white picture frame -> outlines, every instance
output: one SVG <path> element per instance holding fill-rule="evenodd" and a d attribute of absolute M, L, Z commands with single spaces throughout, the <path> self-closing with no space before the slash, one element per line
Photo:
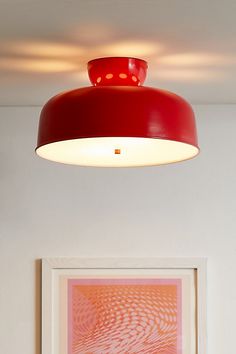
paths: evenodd
<path fill-rule="evenodd" d="M 77 271 L 82 272 L 86 272 L 90 274 L 101 274 L 109 272 L 121 272 L 123 274 L 132 272 L 145 273 L 150 272 L 153 274 L 164 270 L 178 274 L 178 272 L 190 271 L 194 273 L 195 295 L 195 331 L 196 335 L 195 348 L 195 354 L 207 354 L 207 348 L 206 313 L 206 266 L 207 262 L 205 258 L 94 258 L 44 258 L 42 261 L 42 323 L 42 354 L 67 354 L 67 350 L 59 350 L 58 340 L 56 334 L 55 323 L 59 322 L 57 312 L 59 307 L 57 297 L 57 285 L 58 274 L 75 274 Z"/>

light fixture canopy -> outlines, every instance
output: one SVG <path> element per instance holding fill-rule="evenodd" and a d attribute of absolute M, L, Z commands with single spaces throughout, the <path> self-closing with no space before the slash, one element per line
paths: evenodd
<path fill-rule="evenodd" d="M 195 120 L 192 108 L 184 99 L 168 91 L 142 86 L 146 76 L 147 64 L 144 60 L 134 58 L 118 57 L 94 59 L 88 63 L 88 73 L 93 86 L 77 89 L 59 94 L 49 100 L 43 108 L 41 113 L 38 134 L 38 141 L 36 151 L 39 156 L 57 162 L 86 166 L 117 167 L 160 165 L 189 159 L 197 155 L 199 151 L 197 139 Z"/>

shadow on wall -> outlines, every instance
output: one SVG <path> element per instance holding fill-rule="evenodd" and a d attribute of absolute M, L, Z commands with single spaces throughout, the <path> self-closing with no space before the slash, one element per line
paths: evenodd
<path fill-rule="evenodd" d="M 39 259 L 35 261 L 35 354 L 41 354 L 41 260 Z"/>

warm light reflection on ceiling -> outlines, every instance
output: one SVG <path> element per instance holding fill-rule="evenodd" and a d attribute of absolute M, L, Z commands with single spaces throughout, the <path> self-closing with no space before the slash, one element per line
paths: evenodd
<path fill-rule="evenodd" d="M 84 49 L 77 45 L 63 44 L 51 42 L 38 42 L 20 42 L 10 43 L 7 47 L 7 51 L 16 54 L 20 55 L 36 57 L 40 58 L 42 57 L 53 58 L 57 58 L 78 57 L 84 54 Z"/>
<path fill-rule="evenodd" d="M 179 53 L 181 54 L 176 54 L 165 56 L 163 56 L 157 59 L 157 63 L 166 65 L 174 67 L 180 67 L 185 66 L 183 67 L 196 66 L 208 66 L 216 64 L 218 65 L 227 64 L 229 63 L 229 58 L 218 55 L 203 53 Z"/>
<path fill-rule="evenodd" d="M 159 44 L 145 41 L 129 40 L 130 41 L 126 41 L 109 44 L 98 49 L 101 51 L 106 55 L 109 56 L 122 56 L 141 57 L 151 56 L 160 52 L 162 48 Z"/>
<path fill-rule="evenodd" d="M 150 74 L 153 78 L 171 81 L 190 81 L 194 82 L 201 81 L 212 81 L 220 79 L 223 75 L 221 73 L 217 71 L 213 71 L 197 69 L 164 69 L 162 68 L 154 73 L 153 70 Z"/>
<path fill-rule="evenodd" d="M 82 28 L 77 34 L 80 45 L 64 43 L 44 41 L 24 41 L 4 43 L 0 49 L 0 54 L 2 53 L 0 60 L 0 70 L 8 72 L 10 71 L 15 72 L 48 73 L 65 72 L 69 73 L 72 80 L 85 85 L 89 83 L 86 68 L 86 63 L 90 60 L 97 57 L 114 56 L 126 56 L 137 57 L 145 59 L 149 62 L 149 78 L 156 80 L 186 82 L 184 81 L 202 82 L 219 80 L 226 75 L 226 71 L 220 69 L 227 65 L 236 63 L 235 58 L 209 53 L 181 53 L 164 55 L 164 48 L 161 43 L 154 42 L 135 39 L 131 40 L 116 41 L 107 35 L 107 28 L 95 26 L 94 31 L 89 32 Z M 92 32 L 96 36 L 92 38 Z M 89 39 L 91 34 L 91 42 Z"/>
<path fill-rule="evenodd" d="M 72 80 L 78 83 L 79 81 L 80 85 L 82 82 L 84 86 L 88 86 L 90 81 L 89 82 L 89 77 L 87 71 L 83 70 L 85 71 L 75 72 L 73 72 L 71 76 L 70 76 Z"/>
<path fill-rule="evenodd" d="M 74 40 L 78 40 L 86 45 L 89 43 L 89 44 L 98 45 L 98 43 L 106 43 L 109 39 L 110 41 L 114 40 L 115 33 L 113 28 L 106 26 L 102 24 L 95 24 L 92 23 L 88 24 L 84 24 L 81 26 L 79 26 L 73 30 L 73 36 Z"/>
<path fill-rule="evenodd" d="M 57 60 L 35 59 L 26 59 L 20 58 L 16 59 L 10 58 L 3 58 L 1 59 L 0 60 L 0 69 L 20 71 L 21 72 L 25 72 L 48 73 L 74 71 L 78 69 L 78 65 L 69 62 Z"/>

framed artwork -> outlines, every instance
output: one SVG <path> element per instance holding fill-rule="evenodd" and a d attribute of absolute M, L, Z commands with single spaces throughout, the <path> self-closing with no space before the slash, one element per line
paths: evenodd
<path fill-rule="evenodd" d="M 42 260 L 42 354 L 206 354 L 206 260 L 197 258 L 191 259 L 186 258 L 162 259 L 106 259 L 48 258 Z"/>

